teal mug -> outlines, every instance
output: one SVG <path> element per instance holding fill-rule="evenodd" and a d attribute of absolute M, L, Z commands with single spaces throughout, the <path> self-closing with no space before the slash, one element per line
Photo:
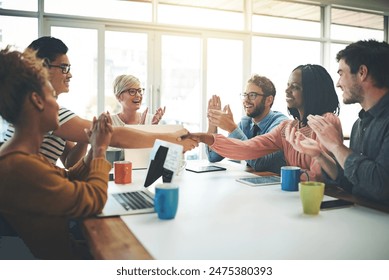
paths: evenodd
<path fill-rule="evenodd" d="M 170 183 L 165 183 L 161 184 L 158 184 L 155 188 L 154 207 L 157 214 L 160 219 L 171 219 L 175 218 L 178 206 L 179 189 L 177 185 Z"/>
<path fill-rule="evenodd" d="M 281 189 L 285 191 L 298 191 L 299 189 L 300 177 L 303 172 L 307 177 L 307 181 L 309 181 L 309 177 L 308 173 L 304 170 L 301 170 L 301 168 L 296 166 L 285 166 L 281 167 Z"/>

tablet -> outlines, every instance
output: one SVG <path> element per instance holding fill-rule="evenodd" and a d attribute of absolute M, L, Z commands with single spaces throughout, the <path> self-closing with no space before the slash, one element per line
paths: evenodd
<path fill-rule="evenodd" d="M 197 173 L 211 172 L 218 171 L 222 171 L 226 170 L 226 168 L 213 165 L 208 165 L 206 166 L 199 166 L 187 167 L 186 170 Z"/>
<path fill-rule="evenodd" d="M 280 184 L 281 182 L 281 178 L 278 176 L 258 176 L 254 177 L 248 177 L 235 179 L 239 182 L 253 186 L 259 186 L 276 184 Z"/>

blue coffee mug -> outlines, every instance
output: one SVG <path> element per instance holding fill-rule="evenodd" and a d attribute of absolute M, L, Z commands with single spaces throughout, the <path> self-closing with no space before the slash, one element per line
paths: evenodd
<path fill-rule="evenodd" d="M 281 167 L 281 189 L 285 191 L 297 191 L 299 190 L 298 185 L 300 181 L 300 177 L 303 172 L 307 177 L 308 182 L 309 181 L 309 177 L 308 173 L 304 170 L 301 170 L 301 168 L 296 166 L 285 166 Z"/>
<path fill-rule="evenodd" d="M 170 183 L 163 183 L 165 184 L 160 184 L 155 187 L 154 207 L 160 219 L 171 219 L 175 218 L 178 206 L 178 201 L 179 191 L 178 186 Z"/>

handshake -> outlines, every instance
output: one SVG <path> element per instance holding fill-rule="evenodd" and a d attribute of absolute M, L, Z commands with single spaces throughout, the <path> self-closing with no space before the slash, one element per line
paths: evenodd
<path fill-rule="evenodd" d="M 191 133 L 185 129 L 179 131 L 178 137 L 176 139 L 179 143 L 180 144 L 184 146 L 184 152 L 191 150 L 199 145 L 200 142 L 204 143 L 208 145 L 212 145 L 214 142 L 214 138 L 212 133 Z"/>

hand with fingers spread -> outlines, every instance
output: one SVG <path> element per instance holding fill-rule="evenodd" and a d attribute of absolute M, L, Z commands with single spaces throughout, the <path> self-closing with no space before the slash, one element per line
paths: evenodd
<path fill-rule="evenodd" d="M 211 109 L 217 110 L 221 110 L 221 101 L 220 97 L 216 95 L 212 95 L 212 96 L 208 102 L 208 110 Z"/>
<path fill-rule="evenodd" d="M 166 107 L 160 108 L 162 107 L 158 108 L 152 119 L 152 124 L 158 124 L 162 118 L 165 113 L 166 109 Z"/>
<path fill-rule="evenodd" d="M 210 109 L 208 111 L 208 119 L 210 124 L 214 126 L 218 127 L 229 132 L 230 133 L 236 129 L 237 127 L 236 123 L 235 123 L 233 118 L 233 114 L 228 104 L 223 108 L 223 112 L 222 110 Z"/>
<path fill-rule="evenodd" d="M 207 116 L 208 118 L 208 132 L 211 133 L 215 133 L 219 132 L 217 130 L 218 127 L 212 123 L 209 117 L 209 111 L 212 110 L 221 110 L 221 101 L 220 97 L 216 95 L 212 95 L 208 102 Z"/>
<path fill-rule="evenodd" d="M 286 140 L 292 145 L 295 150 L 301 153 L 303 153 L 312 157 L 313 158 L 318 157 L 321 155 L 322 151 L 321 151 L 319 143 L 315 140 L 307 137 L 298 131 L 297 132 L 295 127 L 291 127 L 289 124 L 286 128 L 285 132 Z"/>

